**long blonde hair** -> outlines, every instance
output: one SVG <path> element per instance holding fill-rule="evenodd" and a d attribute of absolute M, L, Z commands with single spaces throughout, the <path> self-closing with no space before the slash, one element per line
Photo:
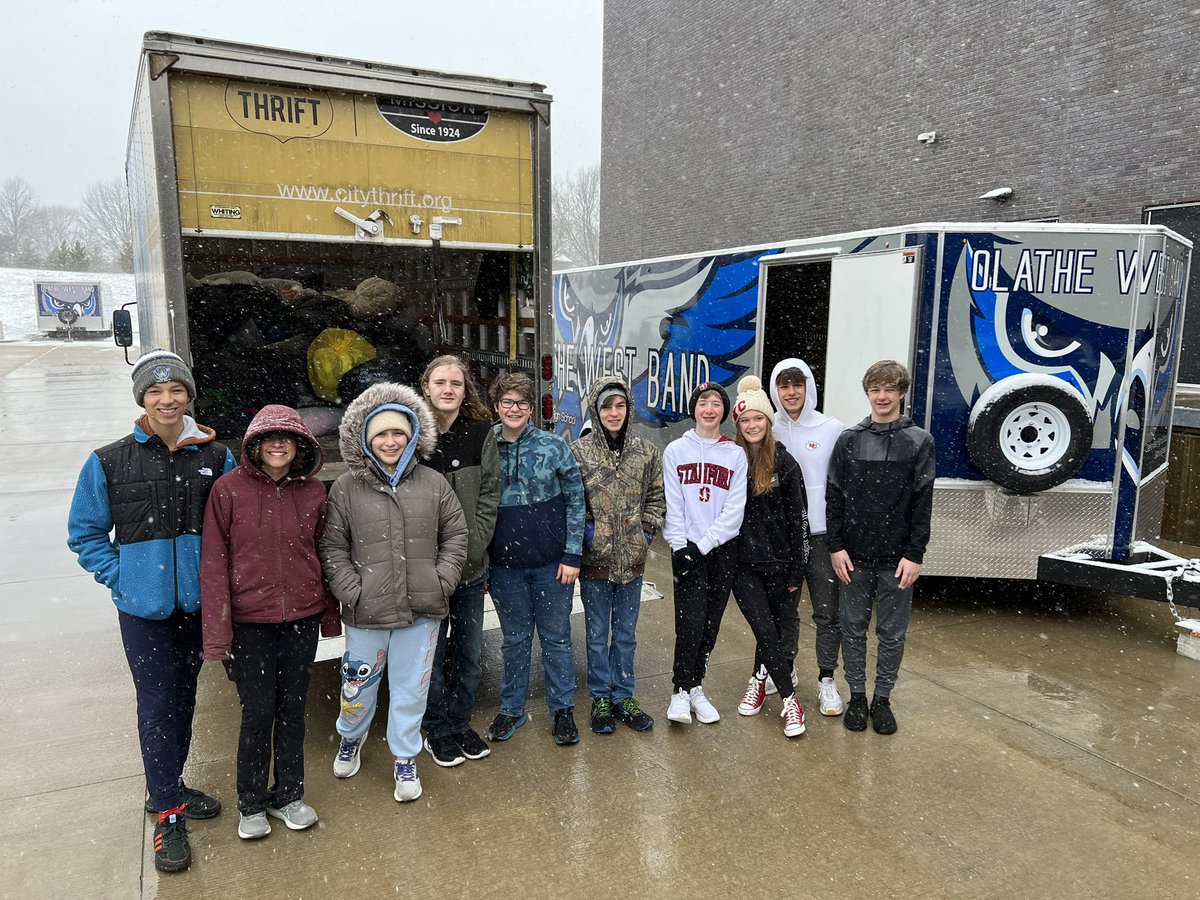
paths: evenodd
<path fill-rule="evenodd" d="M 494 418 L 491 412 L 483 403 L 467 364 L 461 357 L 453 354 L 446 354 L 437 357 L 428 364 L 420 379 L 421 390 L 427 400 L 429 396 L 429 380 L 433 371 L 439 367 L 451 365 L 459 367 L 463 374 L 465 391 L 462 407 L 460 412 L 470 419 L 482 422 L 491 422 Z"/>
<path fill-rule="evenodd" d="M 735 442 L 747 453 L 749 478 L 753 496 L 760 496 L 770 492 L 775 475 L 776 459 L 776 440 L 772 430 L 768 427 L 762 441 L 755 444 L 746 441 L 739 426 L 735 432 Z"/>

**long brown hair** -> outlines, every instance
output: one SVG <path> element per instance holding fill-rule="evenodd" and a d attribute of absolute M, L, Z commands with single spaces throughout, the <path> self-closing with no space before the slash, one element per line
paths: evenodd
<path fill-rule="evenodd" d="M 775 475 L 776 457 L 776 441 L 772 429 L 768 427 L 762 441 L 756 444 L 752 444 L 745 440 L 739 427 L 735 432 L 735 442 L 747 453 L 749 478 L 753 496 L 760 496 L 770 492 Z"/>
<path fill-rule="evenodd" d="M 452 354 L 446 354 L 437 357 L 428 364 L 420 380 L 421 389 L 427 400 L 429 396 L 429 380 L 433 371 L 437 368 L 450 365 L 460 368 L 463 374 L 465 390 L 463 403 L 460 412 L 470 419 L 482 422 L 491 422 L 494 418 L 490 410 L 484 405 L 466 362 L 459 356 Z"/>

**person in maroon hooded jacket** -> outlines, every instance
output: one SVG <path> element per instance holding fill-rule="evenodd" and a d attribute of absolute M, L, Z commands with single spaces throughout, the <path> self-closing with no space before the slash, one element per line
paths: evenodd
<path fill-rule="evenodd" d="M 327 490 L 315 476 L 323 464 L 323 450 L 293 408 L 269 404 L 256 415 L 246 432 L 240 465 L 215 483 L 207 504 L 201 554 L 201 596 L 204 659 L 222 660 L 236 685 L 243 710 L 237 760 L 239 838 L 263 838 L 271 832 L 268 814 L 297 831 L 316 823 L 317 813 L 303 801 L 303 753 L 306 699 L 319 632 L 329 635 L 340 634 L 340 621 L 325 582 L 316 546 L 326 524 Z M 267 790 L 272 758 L 275 772 L 275 784 Z"/>

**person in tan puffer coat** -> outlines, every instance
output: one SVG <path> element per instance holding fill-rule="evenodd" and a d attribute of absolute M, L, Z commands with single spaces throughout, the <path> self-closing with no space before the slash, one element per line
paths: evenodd
<path fill-rule="evenodd" d="M 421 748 L 420 730 L 440 621 L 448 614 L 448 599 L 458 585 L 468 550 L 468 530 L 463 510 L 451 486 L 441 474 L 417 462 L 434 452 L 438 434 L 433 414 L 416 389 L 383 382 L 370 387 L 349 406 L 341 424 L 339 446 L 348 470 L 331 487 L 326 527 L 319 549 L 329 587 L 338 601 L 347 639 L 342 666 L 342 700 L 337 729 L 342 739 L 333 767 L 336 777 L 350 777 L 358 771 L 361 747 L 374 717 L 379 683 L 386 668 L 390 695 L 387 740 L 395 761 L 395 799 L 413 801 L 422 794 L 414 760 Z"/>

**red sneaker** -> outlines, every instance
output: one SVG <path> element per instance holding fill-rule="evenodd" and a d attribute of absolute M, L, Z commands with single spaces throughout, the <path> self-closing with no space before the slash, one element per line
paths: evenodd
<path fill-rule="evenodd" d="M 805 731 L 805 718 L 804 711 L 799 702 L 796 693 L 785 699 L 781 716 L 784 720 L 784 735 L 790 738 L 802 735 Z"/>
<path fill-rule="evenodd" d="M 746 716 L 753 716 L 758 714 L 761 710 L 765 701 L 766 692 L 764 680 L 760 680 L 757 676 L 752 676 L 745 693 L 738 707 L 739 714 Z"/>

